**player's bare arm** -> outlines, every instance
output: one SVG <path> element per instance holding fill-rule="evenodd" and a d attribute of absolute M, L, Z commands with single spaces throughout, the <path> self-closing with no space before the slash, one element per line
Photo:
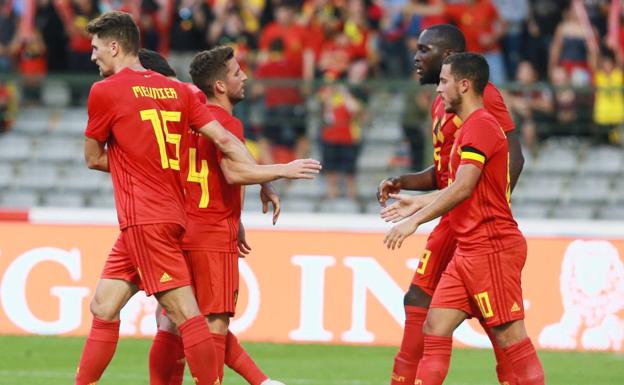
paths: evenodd
<path fill-rule="evenodd" d="M 220 163 L 224 175 L 228 184 L 256 184 L 268 182 L 281 178 L 290 179 L 313 179 L 321 170 L 321 164 L 317 160 L 311 159 L 298 159 L 286 164 L 280 164 L 262 165 L 243 163 L 224 158 Z"/>
<path fill-rule="evenodd" d="M 518 180 L 524 165 L 524 157 L 522 153 L 522 150 L 519 137 L 515 129 L 506 133 L 508 143 L 509 155 L 510 187 L 512 192 Z"/>
<path fill-rule="evenodd" d="M 390 194 L 389 198 L 394 199 L 395 202 L 381 210 L 380 214 L 382 219 L 383 219 L 387 222 L 395 223 L 412 215 L 435 200 L 439 195 L 441 191 L 436 191 L 428 194 L 415 196 L 406 194 Z"/>
<path fill-rule="evenodd" d="M 458 168 L 456 180 L 448 187 L 440 191 L 439 196 L 424 208 L 418 211 L 411 217 L 400 224 L 393 227 L 385 236 L 384 242 L 389 249 L 400 248 L 405 238 L 414 233 L 421 224 L 428 222 L 448 212 L 471 195 L 479 180 L 482 170 L 477 166 L 470 164 L 463 164 Z"/>
<path fill-rule="evenodd" d="M 392 177 L 382 180 L 378 186 L 377 197 L 381 206 L 385 207 L 389 194 L 398 194 L 401 190 L 416 191 L 429 191 L 437 189 L 435 177 L 435 168 L 432 164 L 431 166 L 419 172 L 401 175 L 397 177 Z"/>
<path fill-rule="evenodd" d="M 88 137 L 85 138 L 84 151 L 85 161 L 88 168 L 105 172 L 110 172 L 109 167 L 108 157 L 105 143 L 96 140 Z"/>

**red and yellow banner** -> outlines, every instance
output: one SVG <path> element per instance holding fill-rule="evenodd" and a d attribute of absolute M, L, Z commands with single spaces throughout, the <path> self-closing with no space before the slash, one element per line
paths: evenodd
<path fill-rule="evenodd" d="M 399 345 L 403 321 L 402 297 L 409 284 L 427 236 L 421 234 L 411 237 L 399 251 L 388 251 L 383 247 L 383 232 L 351 232 L 271 229 L 267 230 L 248 230 L 248 239 L 253 249 L 252 255 L 241 261 L 241 290 L 237 316 L 231 327 L 242 339 L 256 341 L 350 343 Z M 46 225 L 6 222 L 0 224 L 0 334 L 37 334 L 86 335 L 90 324 L 89 302 L 105 259 L 118 233 L 115 226 L 65 225 Z M 528 237 L 529 253 L 523 276 L 527 328 L 534 342 L 539 348 L 624 351 L 624 240 Z M 122 313 L 121 334 L 134 336 L 148 336 L 154 333 L 154 300 L 139 293 L 131 300 Z M 457 345 L 483 347 L 489 344 L 477 323 L 471 321 L 461 326 L 455 333 Z"/>

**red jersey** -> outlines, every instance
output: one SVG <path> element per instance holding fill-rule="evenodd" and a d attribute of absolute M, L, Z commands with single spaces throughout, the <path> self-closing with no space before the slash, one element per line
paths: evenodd
<path fill-rule="evenodd" d="M 361 135 L 360 129 L 352 111 L 350 111 L 341 93 L 335 93 L 330 95 L 330 105 L 325 107 L 328 111 L 324 112 L 329 116 L 326 117 L 327 125 L 323 127 L 321 135 L 323 142 L 342 145 L 353 145 L 359 143 Z"/>
<path fill-rule="evenodd" d="M 432 107 L 432 132 L 434 151 L 434 162 L 437 188 L 441 189 L 448 186 L 448 181 L 449 159 L 454 138 L 457 130 L 462 122 L 460 118 L 454 114 L 445 112 L 443 100 L 438 96 L 434 100 Z M 509 112 L 499 91 L 490 81 L 484 89 L 483 100 L 484 106 L 487 111 L 492 114 L 504 132 L 508 132 L 514 129 L 514 124 Z"/>
<path fill-rule="evenodd" d="M 259 65 L 255 74 L 257 79 L 265 79 L 269 81 L 265 89 L 265 102 L 268 107 L 274 107 L 286 105 L 295 105 L 303 103 L 303 99 L 299 88 L 297 84 L 302 78 L 302 73 L 299 67 L 291 60 L 284 58 L 276 60 L 272 60 Z M 271 84 L 271 82 L 274 82 L 282 84 Z M 292 82 L 296 84 L 289 84 Z"/>
<path fill-rule="evenodd" d="M 239 185 L 232 185 L 228 184 L 220 167 L 220 162 L 223 157 L 223 153 L 217 149 L 213 142 L 195 133 L 191 133 L 189 147 L 189 171 L 186 186 L 187 198 L 186 205 L 187 219 L 187 230 L 182 244 L 183 250 L 208 250 L 228 252 L 237 252 L 238 231 L 241 213 L 241 189 Z M 214 105 L 208 105 L 208 109 L 223 126 L 243 142 L 243 126 L 239 120 L 221 107 Z"/>
<path fill-rule="evenodd" d="M 466 51 L 471 52 L 482 53 L 499 50 L 498 42 L 494 42 L 490 45 L 486 46 L 481 43 L 480 39 L 481 35 L 489 34 L 493 34 L 493 21 L 499 18 L 497 9 L 493 3 L 489 0 L 478 0 L 470 4 L 465 2 L 446 5 L 445 10 L 446 14 L 451 20 L 463 32 L 466 42 Z"/>
<path fill-rule="evenodd" d="M 122 229 L 133 225 L 163 223 L 177 223 L 185 227 L 184 192 L 179 170 L 187 164 L 180 157 L 187 143 L 184 134 L 187 126 L 197 130 L 214 119 L 207 108 L 198 101 L 184 84 L 167 78 L 152 71 L 134 71 L 126 67 L 120 72 L 94 84 L 91 89 L 88 101 L 88 123 L 85 135 L 100 142 L 107 142 L 108 158 L 113 183 L 118 219 Z"/>
<path fill-rule="evenodd" d="M 450 225 L 457 238 L 459 255 L 482 255 L 506 249 L 521 241 L 523 237 L 512 215 L 510 204 L 510 183 L 508 146 L 505 134 L 493 116 L 486 110 L 481 108 L 471 114 L 462 125 L 454 142 L 451 154 L 449 182 L 451 185 L 461 164 L 472 164 L 482 169 L 481 176 L 470 197 L 465 200 L 449 212 Z"/>

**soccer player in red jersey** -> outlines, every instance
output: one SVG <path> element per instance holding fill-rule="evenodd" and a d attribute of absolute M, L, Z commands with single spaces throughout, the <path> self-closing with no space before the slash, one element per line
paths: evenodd
<path fill-rule="evenodd" d="M 200 309 L 207 317 L 212 331 L 220 368 L 224 363 L 240 374 L 252 385 L 278 385 L 282 383 L 270 379 L 261 371 L 239 343 L 235 335 L 228 331 L 230 317 L 234 315 L 238 288 L 238 254 L 248 254 L 250 250 L 240 219 L 243 193 L 240 186 L 229 181 L 248 184 L 276 178 L 282 174 L 288 177 L 299 175 L 286 170 L 301 161 L 294 162 L 290 165 L 257 166 L 276 170 L 274 175 L 260 178 L 250 175 L 240 175 L 230 169 L 228 162 L 214 146 L 196 135 L 191 135 L 191 146 L 197 169 L 211 170 L 206 174 L 208 191 L 200 186 L 190 170 L 187 180 L 187 230 L 183 245 L 194 278 L 193 282 Z M 240 139 L 244 140 L 242 123 L 232 115 L 233 106 L 244 98 L 246 76 L 238 64 L 231 47 L 218 47 L 197 55 L 191 66 L 192 79 L 205 90 L 200 90 L 194 85 L 189 85 L 199 91 L 205 101 L 208 94 L 208 107 L 220 123 Z M 184 366 L 184 353 L 175 327 L 159 309 L 156 313 L 159 329 L 150 352 L 150 384 L 181 385 Z M 174 77 L 175 73 L 160 54 L 142 48 L 139 54 L 142 65 L 165 75 Z"/>
<path fill-rule="evenodd" d="M 384 240 L 388 248 L 395 249 L 422 224 L 447 213 L 451 231 L 455 234 L 457 245 L 453 258 L 444 272 L 434 293 L 423 329 L 424 335 L 424 353 L 418 367 L 415 384 L 426 385 L 441 385 L 446 376 L 450 362 L 453 331 L 468 317 L 481 317 L 508 360 L 518 385 L 544 385 L 544 373 L 536 352 L 526 332 L 521 284 L 521 272 L 527 256 L 526 242 L 511 213 L 510 200 L 509 150 L 506 136 L 496 119 L 484 108 L 483 95 L 489 76 L 489 68 L 483 56 L 471 53 L 457 53 L 444 59 L 437 91 L 443 100 L 445 111 L 454 113 L 462 119 L 463 123 L 454 140 L 449 163 L 449 187 L 423 196 L 390 195 L 398 200 L 388 207 L 388 211 L 398 210 L 400 216 L 412 216 L 388 231 Z"/>
<path fill-rule="evenodd" d="M 186 222 L 184 191 L 180 173 L 184 168 L 184 160 L 181 156 L 187 140 L 185 135 L 188 127 L 210 138 L 228 158 L 250 165 L 254 162 L 244 145 L 217 122 L 204 104 L 198 102 L 185 86 L 142 67 L 137 56 L 140 43 L 139 30 L 129 14 L 119 12 L 108 12 L 90 22 L 86 29 L 92 36 L 92 58 L 105 79 L 92 85 L 88 102 L 88 122 L 85 134 L 85 158 L 89 168 L 111 172 L 121 233 L 107 260 L 90 306 L 94 318 L 80 361 L 75 383 L 79 385 L 96 384 L 114 354 L 119 334 L 119 314 L 121 309 L 141 287 L 148 295 L 154 295 L 180 329 L 186 357 L 196 383 L 208 385 L 219 384 L 214 345 L 210 331 L 196 303 L 191 286 L 192 278 L 187 268 L 180 244 Z"/>
<path fill-rule="evenodd" d="M 430 234 L 424 251 L 404 300 L 406 318 L 402 342 L 398 353 L 395 357 L 391 385 L 413 384 L 418 364 L 422 356 L 424 342 L 422 329 L 432 296 L 442 274 L 452 257 L 456 246 L 455 236 L 450 229 L 448 217 L 446 214 Z M 389 193 L 398 193 L 401 189 L 427 191 L 445 188 L 448 184 L 448 165 L 454 138 L 462 120 L 456 114 L 445 112 L 442 99 L 438 96 L 433 103 L 431 112 L 432 120 L 432 134 L 434 149 L 434 164 L 428 168 L 419 172 L 386 179 L 380 183 L 378 194 L 380 202 L 384 207 Z M 415 64 L 421 84 L 438 84 L 443 59 L 452 53 L 465 51 L 465 40 L 461 31 L 452 25 L 440 24 L 426 29 L 419 35 Z M 500 92 L 489 82 L 484 91 L 484 106 L 495 118 L 506 133 L 509 146 L 511 187 L 515 185 L 522 168 L 523 160 L 519 141 L 514 129 L 514 125 Z M 509 365 L 505 365 L 505 360 L 501 350 L 494 344 L 497 361 L 496 372 L 501 384 L 515 385 Z M 396 220 L 401 218 L 390 216 L 389 212 L 384 214 L 387 220 Z"/>

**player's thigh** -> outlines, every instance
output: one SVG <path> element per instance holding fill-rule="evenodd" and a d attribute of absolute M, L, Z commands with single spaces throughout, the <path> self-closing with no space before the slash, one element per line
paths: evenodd
<path fill-rule="evenodd" d="M 466 283 L 466 287 L 473 307 L 477 308 L 486 326 L 493 327 L 524 319 L 524 312 L 521 282 L 521 274 L 526 258 L 526 242 L 521 242 L 505 250 L 482 255 L 461 256 L 457 264 L 461 275 Z"/>
<path fill-rule="evenodd" d="M 470 302 L 469 296 L 464 282 L 457 270 L 456 262 L 453 258 L 443 273 L 439 283 L 433 295 L 425 324 L 422 330 L 427 334 L 442 336 L 450 336 L 455 328 L 465 319 L 471 317 L 476 312 Z"/>
<path fill-rule="evenodd" d="M 429 236 L 418 266 L 413 276 L 411 284 L 420 288 L 431 297 L 441 278 L 442 274 L 447 267 L 453 257 L 456 247 L 456 240 L 451 230 L 448 219 L 445 216 L 434 229 Z M 414 306 L 421 306 L 417 304 Z"/>
<path fill-rule="evenodd" d="M 238 262 L 239 258 L 237 252 L 227 252 L 207 250 L 186 250 L 185 256 L 192 275 L 193 287 L 200 311 L 203 315 L 207 316 L 213 314 L 226 314 L 230 317 L 234 316 L 238 297 L 239 281 Z"/>
<path fill-rule="evenodd" d="M 138 291 L 137 286 L 133 283 L 118 279 L 113 279 L 101 278 L 98 282 L 93 298 L 90 304 L 90 309 L 93 315 L 101 319 L 111 321 L 119 319 L 119 315 L 121 310 L 132 296 Z"/>
<path fill-rule="evenodd" d="M 159 223 L 154 224 L 131 226 L 124 230 L 127 234 L 126 243 L 131 258 L 140 276 L 143 289 L 148 296 L 156 293 L 170 290 L 176 288 L 191 285 L 191 277 L 180 243 L 185 228 L 175 223 Z"/>

